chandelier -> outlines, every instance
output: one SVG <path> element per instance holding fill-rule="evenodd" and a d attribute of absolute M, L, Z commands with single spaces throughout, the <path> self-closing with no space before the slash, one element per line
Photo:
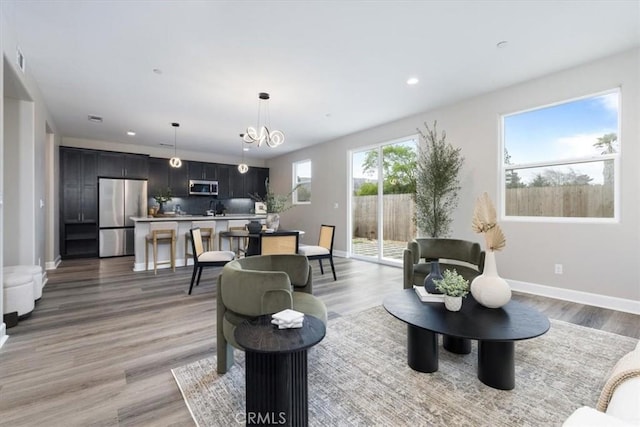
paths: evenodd
<path fill-rule="evenodd" d="M 181 125 L 180 124 L 175 122 L 170 125 L 174 127 L 174 155 L 170 160 L 169 162 L 171 167 L 177 168 L 181 168 L 182 163 L 181 159 L 177 156 L 177 128 Z"/>
<path fill-rule="evenodd" d="M 264 143 L 265 143 L 272 148 L 276 147 L 284 142 L 284 133 L 279 130 L 270 130 L 268 126 L 270 118 L 269 119 L 268 101 L 270 97 L 268 93 L 262 92 L 259 93 L 258 118 L 257 127 L 248 127 L 244 133 L 243 140 L 246 143 L 256 143 L 259 148 Z M 262 110 L 264 109 L 264 115 L 266 119 L 265 124 L 261 125 Z"/>
<path fill-rule="evenodd" d="M 241 140 L 241 145 L 242 161 L 237 167 L 238 170 L 240 174 L 244 174 L 248 172 L 249 168 L 247 164 L 245 163 L 244 152 L 248 150 L 248 148 L 245 148 L 243 143 Z M 240 137 L 244 139 L 244 134 L 240 133 Z"/>

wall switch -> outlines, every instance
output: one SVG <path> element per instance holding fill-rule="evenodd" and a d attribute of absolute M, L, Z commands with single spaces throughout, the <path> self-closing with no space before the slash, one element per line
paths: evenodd
<path fill-rule="evenodd" d="M 40 200 L 40 208 L 43 208 L 45 204 L 43 200 L 41 198 Z"/>
<path fill-rule="evenodd" d="M 338 209 L 339 208 L 339 204 L 337 203 L 338 202 L 334 203 L 334 209 Z"/>
<path fill-rule="evenodd" d="M 563 265 L 561 264 L 555 264 L 555 274 L 561 275 L 562 273 L 563 275 Z"/>

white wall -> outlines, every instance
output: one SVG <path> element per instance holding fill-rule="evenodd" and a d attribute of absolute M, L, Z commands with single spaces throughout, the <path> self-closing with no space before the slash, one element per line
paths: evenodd
<path fill-rule="evenodd" d="M 486 190 L 496 202 L 499 194 L 499 164 L 501 160 L 499 118 L 503 114 L 590 94 L 620 86 L 622 90 L 621 168 L 622 188 L 620 223 L 614 224 L 565 224 L 547 222 L 539 223 L 501 221 L 507 240 L 507 248 L 497 256 L 499 273 L 504 277 L 518 281 L 636 301 L 640 301 L 640 169 L 637 164 L 640 153 L 640 97 L 639 93 L 640 49 L 627 52 L 430 111 L 273 159 L 268 162 L 275 191 L 284 191 L 291 187 L 291 162 L 311 158 L 313 170 L 312 205 L 299 206 L 282 215 L 285 226 L 301 228 L 316 237 L 320 223 L 337 224 L 335 250 L 347 250 L 347 190 L 348 150 L 411 135 L 426 121 L 430 124 L 437 120 L 439 129 L 446 130 L 448 141 L 462 149 L 465 163 L 461 178 L 462 188 L 460 202 L 453 221 L 453 237 L 482 242 L 471 230 L 470 224 L 475 198 Z M 554 263 L 563 263 L 564 275 L 554 275 Z M 333 209 L 337 201 L 340 209 Z"/>

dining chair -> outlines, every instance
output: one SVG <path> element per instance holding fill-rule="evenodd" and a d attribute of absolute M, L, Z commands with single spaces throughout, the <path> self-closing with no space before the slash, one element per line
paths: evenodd
<path fill-rule="evenodd" d="M 235 253 L 231 251 L 204 251 L 204 249 L 200 227 L 195 227 L 190 230 L 193 253 L 194 265 L 191 281 L 188 294 L 190 295 L 194 286 L 198 286 L 201 278 L 202 271 L 204 267 L 220 267 L 224 265 L 235 258 Z"/>
<path fill-rule="evenodd" d="M 323 225 L 321 227 L 318 245 L 303 245 L 299 247 L 299 254 L 306 255 L 309 260 L 318 260 L 320 266 L 321 274 L 324 274 L 322 259 L 328 259 L 330 263 L 334 280 L 337 280 L 332 254 L 333 254 L 333 246 L 335 231 L 335 225 Z"/>
<path fill-rule="evenodd" d="M 260 233 L 260 255 L 291 254 L 297 254 L 299 245 L 299 233 L 296 231 L 281 231 L 283 232 L 271 233 Z"/>
<path fill-rule="evenodd" d="M 214 247 L 214 243 L 216 226 L 216 221 L 192 221 L 191 226 L 193 228 L 197 227 L 200 228 L 201 235 L 202 239 L 207 251 L 211 251 Z M 184 265 L 187 266 L 188 258 L 194 256 L 189 251 L 191 236 L 191 232 L 187 231 L 185 234 L 184 250 L 185 256 Z"/>

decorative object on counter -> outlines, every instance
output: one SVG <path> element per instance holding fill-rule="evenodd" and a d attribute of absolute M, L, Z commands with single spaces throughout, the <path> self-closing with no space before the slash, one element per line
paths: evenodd
<path fill-rule="evenodd" d="M 424 143 L 420 144 L 416 175 L 416 213 L 415 217 L 417 225 L 424 233 L 431 237 L 447 237 L 450 233 L 450 225 L 452 221 L 452 215 L 458 203 L 458 192 L 460 188 L 458 176 L 464 162 L 460 148 L 454 148 L 450 143 L 446 142 L 446 134 L 443 130 L 439 137 L 436 126 L 437 122 L 435 120 L 431 130 L 425 121 L 426 133 L 418 129 Z"/>
<path fill-rule="evenodd" d="M 459 311 L 462 306 L 462 298 L 466 297 L 469 292 L 469 282 L 456 272 L 456 271 L 448 269 L 444 271 L 443 278 L 434 280 L 435 285 L 437 290 L 444 294 L 444 299 L 445 307 L 450 311 Z"/>
<path fill-rule="evenodd" d="M 159 214 L 164 214 L 164 204 L 167 202 L 172 200 L 172 194 L 171 190 L 168 186 L 167 189 L 162 191 L 158 194 L 153 196 L 154 200 L 158 203 L 159 206 L 157 211 L 154 213 Z"/>
<path fill-rule="evenodd" d="M 262 229 L 262 225 L 259 221 L 255 220 L 251 220 L 247 225 L 247 229 L 249 233 L 254 234 L 259 233 Z"/>
<path fill-rule="evenodd" d="M 482 305 L 489 308 L 498 308 L 503 306 L 509 302 L 511 298 L 511 290 L 506 280 L 498 276 L 495 258 L 495 252 L 503 249 L 506 245 L 506 239 L 500 227 L 497 223 L 497 215 L 493 204 L 486 191 L 476 201 L 472 223 L 472 228 L 474 232 L 484 234 L 485 239 L 486 251 L 483 273 L 475 278 L 471 284 L 471 292 L 474 298 Z"/>
<path fill-rule="evenodd" d="M 261 202 L 265 204 L 267 213 L 266 222 L 267 228 L 278 230 L 280 217 L 279 214 L 293 207 L 294 206 L 291 199 L 294 192 L 300 185 L 296 185 L 288 194 L 284 195 L 275 194 L 270 188 L 268 177 L 265 181 L 266 195 L 263 197 L 256 193 L 250 194 L 251 199 L 257 202 Z"/>
<path fill-rule="evenodd" d="M 175 168 L 179 168 L 183 165 L 181 160 L 177 155 L 177 129 L 180 125 L 180 124 L 176 122 L 170 123 L 172 124 L 170 125 L 174 127 L 174 155 L 170 160 L 169 162 L 171 167 Z"/>
<path fill-rule="evenodd" d="M 268 213 L 265 222 L 268 230 L 269 229 L 275 231 L 277 231 L 279 227 L 279 223 L 280 217 L 278 213 Z"/>
<path fill-rule="evenodd" d="M 255 128 L 250 126 L 248 127 L 242 137 L 243 141 L 249 144 L 256 143 L 259 148 L 264 141 L 271 149 L 280 145 L 284 142 L 284 133 L 279 130 L 269 130 L 270 126 L 269 119 L 269 113 L 268 100 L 270 99 L 270 95 L 265 92 L 260 92 L 258 98 L 259 96 L 258 120 Z M 266 120 L 261 127 L 261 113 L 264 108 Z"/>

